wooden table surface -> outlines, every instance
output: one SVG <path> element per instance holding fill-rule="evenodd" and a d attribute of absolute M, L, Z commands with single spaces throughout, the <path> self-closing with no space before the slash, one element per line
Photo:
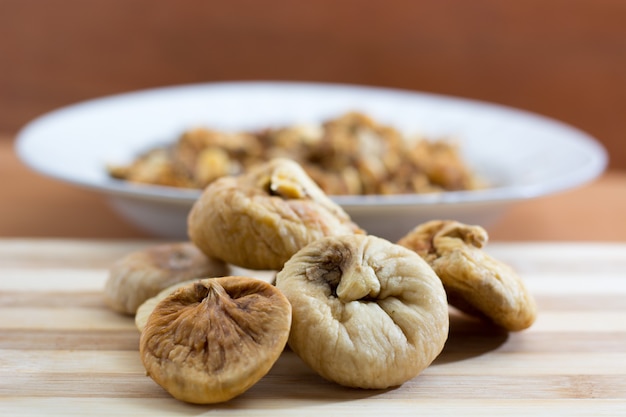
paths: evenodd
<path fill-rule="evenodd" d="M 146 233 L 129 224 L 115 213 L 104 197 L 94 192 L 48 178 L 32 171 L 20 162 L 14 152 L 12 138 L 7 135 L 0 135 L 0 232 L 0 236 L 11 237 L 130 238 L 149 238 Z M 610 171 L 597 180 L 576 189 L 519 203 L 488 229 L 492 241 L 599 241 L 626 242 L 626 171 Z"/>
<path fill-rule="evenodd" d="M 509 334 L 452 311 L 450 337 L 440 357 L 420 375 L 395 389 L 380 391 L 350 390 L 325 382 L 287 349 L 267 376 L 242 396 L 228 403 L 212 406 L 190 406 L 172 398 L 146 376 L 138 355 L 138 333 L 131 318 L 111 312 L 102 301 L 102 290 L 110 264 L 128 252 L 157 243 L 153 239 L 121 220 L 98 194 L 53 180 L 30 171 L 16 159 L 10 138 L 0 138 L 0 176 L 2 196 L 0 207 L 0 415 L 15 416 L 139 416 L 204 415 L 315 416 L 324 413 L 336 415 L 539 416 L 626 415 L 626 217 L 626 172 L 610 171 L 596 181 L 570 191 L 525 202 L 511 209 L 490 230 L 491 242 L 486 248 L 492 255 L 512 265 L 526 282 L 539 305 L 538 321 L 528 330 Z"/>
<path fill-rule="evenodd" d="M 201 415 L 300 416 L 338 415 L 347 416 L 379 416 L 625 416 L 626 408 L 626 243 L 493 243 L 487 247 L 492 255 L 512 265 L 522 276 L 538 304 L 538 320 L 527 330 L 510 334 L 452 311 L 449 337 L 441 355 L 418 376 L 399 387 L 387 390 L 353 390 L 327 382 L 307 367 L 292 351 L 286 350 L 269 373 L 243 395 L 221 405 L 192 406 L 174 399 L 146 376 L 138 354 L 139 334 L 131 317 L 116 314 L 103 304 L 102 290 L 110 263 L 127 253 L 152 243 L 130 240 L 40 239 L 0 239 L 0 416 L 194 416 Z"/>

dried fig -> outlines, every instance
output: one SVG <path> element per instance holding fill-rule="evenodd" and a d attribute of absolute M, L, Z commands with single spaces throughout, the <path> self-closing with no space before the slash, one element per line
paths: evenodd
<path fill-rule="evenodd" d="M 522 330 L 531 326 L 536 317 L 536 304 L 521 278 L 511 267 L 487 254 L 482 249 L 488 240 L 488 234 L 482 227 L 464 224 L 456 221 L 446 220 L 434 220 L 417 226 L 397 243 L 415 251 L 429 263 L 440 278 L 446 290 L 450 304 L 471 315 L 483 317 L 510 331 Z"/>
<path fill-rule="evenodd" d="M 385 388 L 399 385 L 417 375 L 431 363 L 441 351 L 447 339 L 449 323 L 447 299 L 442 284 L 429 265 L 412 251 L 374 236 L 358 235 L 344 235 L 323 238 L 308 245 L 295 254 L 277 275 L 276 285 L 291 302 L 293 310 L 292 330 L 289 339 L 289 346 L 307 364 L 325 378 L 345 386 L 363 388 Z"/>
<path fill-rule="evenodd" d="M 201 249 L 218 257 L 231 264 L 250 269 L 281 269 L 283 265 L 294 253 L 307 244 L 324 236 L 343 234 L 364 233 L 340 207 L 329 199 L 296 162 L 279 158 L 258 166 L 241 177 L 222 177 L 208 186 L 193 206 L 188 218 L 188 233 L 192 241 Z"/>
<path fill-rule="evenodd" d="M 134 318 L 137 329 L 141 332 L 143 331 L 150 315 L 154 310 L 160 301 L 161 301 L 181 287 L 188 285 L 199 280 L 200 279 L 191 279 L 193 280 L 183 281 L 170 286 L 162 290 L 156 295 L 146 300 L 138 307 Z"/>
<path fill-rule="evenodd" d="M 131 253 L 114 263 L 109 272 L 109 276 L 105 284 L 104 295 L 106 303 L 113 309 L 119 312 L 133 315 L 142 303 L 162 290 L 176 283 L 196 278 L 214 277 L 227 275 L 230 270 L 228 265 L 224 262 L 206 255 L 190 242 L 179 242 L 158 245 Z"/>
<path fill-rule="evenodd" d="M 148 375 L 177 399 L 191 403 L 206 404 L 226 401 L 244 392 L 267 373 L 280 355 L 286 344 L 291 325 L 291 305 L 278 289 L 264 281 L 248 277 L 230 276 L 219 278 L 200 280 L 180 288 L 159 302 L 150 316 L 140 338 L 140 356 Z"/>

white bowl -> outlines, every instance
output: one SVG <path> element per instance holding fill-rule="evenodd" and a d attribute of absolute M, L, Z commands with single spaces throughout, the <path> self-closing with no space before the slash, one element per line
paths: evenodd
<path fill-rule="evenodd" d="M 606 168 L 607 156 L 603 147 L 586 133 L 552 119 L 502 106 L 464 99 L 401 90 L 333 84 L 277 82 L 228 82 L 177 86 L 140 91 L 97 99 L 62 108 L 35 119 L 19 132 L 16 147 L 19 157 L 32 169 L 51 177 L 101 192 L 109 197 L 113 206 L 123 217 L 156 236 L 168 238 L 186 238 L 186 216 L 201 191 L 128 183 L 110 178 L 105 168 L 107 163 L 125 163 L 154 145 L 175 141 L 179 134 L 192 127 L 203 126 L 226 130 L 242 130 L 302 123 L 313 123 L 335 117 L 347 111 L 360 111 L 409 135 L 419 133 L 432 138 L 453 137 L 460 143 L 463 159 L 492 186 L 484 190 L 389 196 L 339 196 L 333 197 L 368 233 L 395 240 L 420 223 L 432 219 L 453 219 L 487 227 L 510 205 L 520 200 L 538 197 L 576 187 L 597 177 Z"/>

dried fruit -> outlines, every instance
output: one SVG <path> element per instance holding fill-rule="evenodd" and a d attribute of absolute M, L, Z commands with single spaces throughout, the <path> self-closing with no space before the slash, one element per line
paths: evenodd
<path fill-rule="evenodd" d="M 448 295 L 449 303 L 468 314 L 485 318 L 508 330 L 517 331 L 530 327 L 536 318 L 536 305 L 532 296 L 519 276 L 511 267 L 487 254 L 482 249 L 488 240 L 488 234 L 482 227 L 469 225 L 449 220 L 435 220 L 419 225 L 400 240 L 399 244 L 415 251 L 429 263 L 440 278 Z"/>
<path fill-rule="evenodd" d="M 192 403 L 206 404 L 226 401 L 246 391 L 267 373 L 280 355 L 286 344 L 291 325 L 291 306 L 279 290 L 264 281 L 248 277 L 231 276 L 198 281 L 182 287 L 159 302 L 149 318 L 140 338 L 140 355 L 148 375 L 177 399 Z"/>
<path fill-rule="evenodd" d="M 188 218 L 188 233 L 192 241 L 201 249 L 218 257 L 231 264 L 250 269 L 281 269 L 284 263 L 303 246 L 324 236 L 343 234 L 364 233 L 340 207 L 329 199 L 321 189 L 312 181 L 298 164 L 290 160 L 278 158 L 258 166 L 241 177 L 223 177 L 209 185 L 193 206 Z"/>
<path fill-rule="evenodd" d="M 192 280 L 184 281 L 177 283 L 162 290 L 154 296 L 146 300 L 138 307 L 134 318 L 137 329 L 141 332 L 143 331 L 150 315 L 154 310 L 160 301 L 161 301 L 181 287 L 183 287 L 199 280 L 200 279 L 194 279 Z"/>
<path fill-rule="evenodd" d="M 277 275 L 276 285 L 291 302 L 293 310 L 292 330 L 289 339 L 289 346 L 313 369 L 325 378 L 345 386 L 364 388 L 384 388 L 399 385 L 417 375 L 431 363 L 441 351 L 447 339 L 449 323 L 446 295 L 441 282 L 427 263 L 412 251 L 377 237 L 362 235 L 344 235 L 323 238 L 306 246 L 292 257 Z"/>
<path fill-rule="evenodd" d="M 190 242 L 178 242 L 158 245 L 131 253 L 114 263 L 109 272 L 109 276 L 105 284 L 104 293 L 106 303 L 113 309 L 119 312 L 127 314 L 134 314 L 139 306 L 147 299 L 154 296 L 160 291 L 176 283 L 196 278 L 214 277 L 227 275 L 230 270 L 226 263 L 206 255 Z"/>

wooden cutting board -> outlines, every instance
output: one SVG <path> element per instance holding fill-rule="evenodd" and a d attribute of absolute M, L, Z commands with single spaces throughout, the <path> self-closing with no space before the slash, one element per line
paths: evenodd
<path fill-rule="evenodd" d="M 537 322 L 529 330 L 510 334 L 452 312 L 449 339 L 440 357 L 419 376 L 395 389 L 370 391 L 342 388 L 315 375 L 291 351 L 285 351 L 270 373 L 243 395 L 225 404 L 206 406 L 187 405 L 172 398 L 146 375 L 138 356 L 138 334 L 132 319 L 106 309 L 101 293 L 109 264 L 130 251 L 157 243 L 146 241 L 109 241 L 0 239 L 0 416 L 86 416 L 253 415 L 271 416 L 332 415 L 377 416 L 390 415 L 483 416 L 626 415 L 626 244 L 490 244 L 488 251 L 518 270 L 537 299 L 540 310 Z"/>

